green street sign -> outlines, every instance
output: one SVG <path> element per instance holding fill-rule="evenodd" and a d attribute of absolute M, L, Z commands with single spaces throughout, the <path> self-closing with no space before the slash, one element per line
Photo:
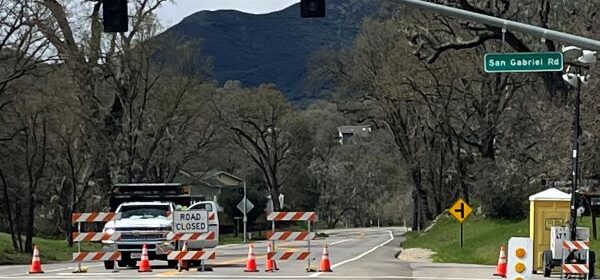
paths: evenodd
<path fill-rule="evenodd" d="M 561 52 L 523 52 L 521 53 L 487 53 L 484 57 L 484 69 L 487 73 L 510 72 L 535 72 L 558 71 L 563 71 L 563 56 Z"/>

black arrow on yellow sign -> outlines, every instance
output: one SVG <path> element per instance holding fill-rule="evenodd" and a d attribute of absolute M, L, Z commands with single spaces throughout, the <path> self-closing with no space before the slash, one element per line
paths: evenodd
<path fill-rule="evenodd" d="M 460 213 L 461 219 L 464 219 L 465 214 L 464 203 L 460 203 L 460 208 L 458 209 L 454 209 L 455 214 L 456 213 Z"/>

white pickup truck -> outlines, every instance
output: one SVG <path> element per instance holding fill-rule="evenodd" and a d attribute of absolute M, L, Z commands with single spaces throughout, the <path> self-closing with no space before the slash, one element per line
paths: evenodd
<path fill-rule="evenodd" d="M 146 243 L 149 260 L 167 260 L 167 256 L 171 251 L 180 249 L 183 244 L 166 239 L 168 234 L 172 229 L 172 213 L 180 208 L 170 201 L 132 201 L 120 203 L 115 211 L 121 218 L 105 224 L 103 231 L 110 234 L 118 232 L 122 235 L 119 241 L 103 241 L 103 251 L 108 252 L 117 251 L 121 252 L 121 259 L 117 264 L 122 267 L 126 266 L 135 267 L 141 256 L 142 247 Z M 203 201 L 194 203 L 188 207 L 188 210 L 205 210 L 214 218 L 209 220 L 209 231 L 215 231 L 215 239 L 208 241 L 194 241 L 188 242 L 188 250 L 198 250 L 204 248 L 211 248 L 218 245 L 219 233 L 219 220 L 217 210 L 217 204 L 213 201 Z M 108 261 L 103 263 L 106 269 L 114 269 L 114 262 Z M 168 265 L 172 267 L 176 266 L 177 261 L 168 261 Z"/>

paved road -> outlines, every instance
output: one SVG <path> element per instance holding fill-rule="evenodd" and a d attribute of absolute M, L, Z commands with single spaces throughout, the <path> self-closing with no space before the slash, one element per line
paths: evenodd
<path fill-rule="evenodd" d="M 211 272 L 198 272 L 194 270 L 180 272 L 166 267 L 164 262 L 152 262 L 152 273 L 138 273 L 136 269 L 122 269 L 117 273 L 105 271 L 101 263 L 88 263 L 89 271 L 85 274 L 72 274 L 75 267 L 74 263 L 43 264 L 45 274 L 27 275 L 28 266 L 0 266 L 0 279 L 156 279 L 193 279 L 197 278 L 216 279 L 305 279 L 316 278 L 339 279 L 403 279 L 460 280 L 499 279 L 491 276 L 494 270 L 494 266 L 419 263 L 401 262 L 394 257 L 399 250 L 399 245 L 402 239 L 403 228 L 368 228 L 330 231 L 330 237 L 312 241 L 313 259 L 310 266 L 318 268 L 323 244 L 328 243 L 333 273 L 306 272 L 307 261 L 296 261 L 278 262 L 279 271 L 272 273 L 263 272 L 266 252 L 266 241 L 255 242 L 259 273 L 243 273 L 247 252 L 247 246 L 239 245 L 221 246 L 217 248 L 217 260 L 211 261 L 215 269 Z M 277 244 L 277 250 L 306 250 L 306 242 L 286 242 Z M 536 276 L 536 279 L 544 279 Z"/>

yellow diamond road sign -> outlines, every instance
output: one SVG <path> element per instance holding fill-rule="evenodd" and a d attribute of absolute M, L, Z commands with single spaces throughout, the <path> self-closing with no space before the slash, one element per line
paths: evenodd
<path fill-rule="evenodd" d="M 465 202 L 460 198 L 450 207 L 449 211 L 451 215 L 455 217 L 458 221 L 462 223 L 471 213 L 472 212 L 472 208 Z"/>

